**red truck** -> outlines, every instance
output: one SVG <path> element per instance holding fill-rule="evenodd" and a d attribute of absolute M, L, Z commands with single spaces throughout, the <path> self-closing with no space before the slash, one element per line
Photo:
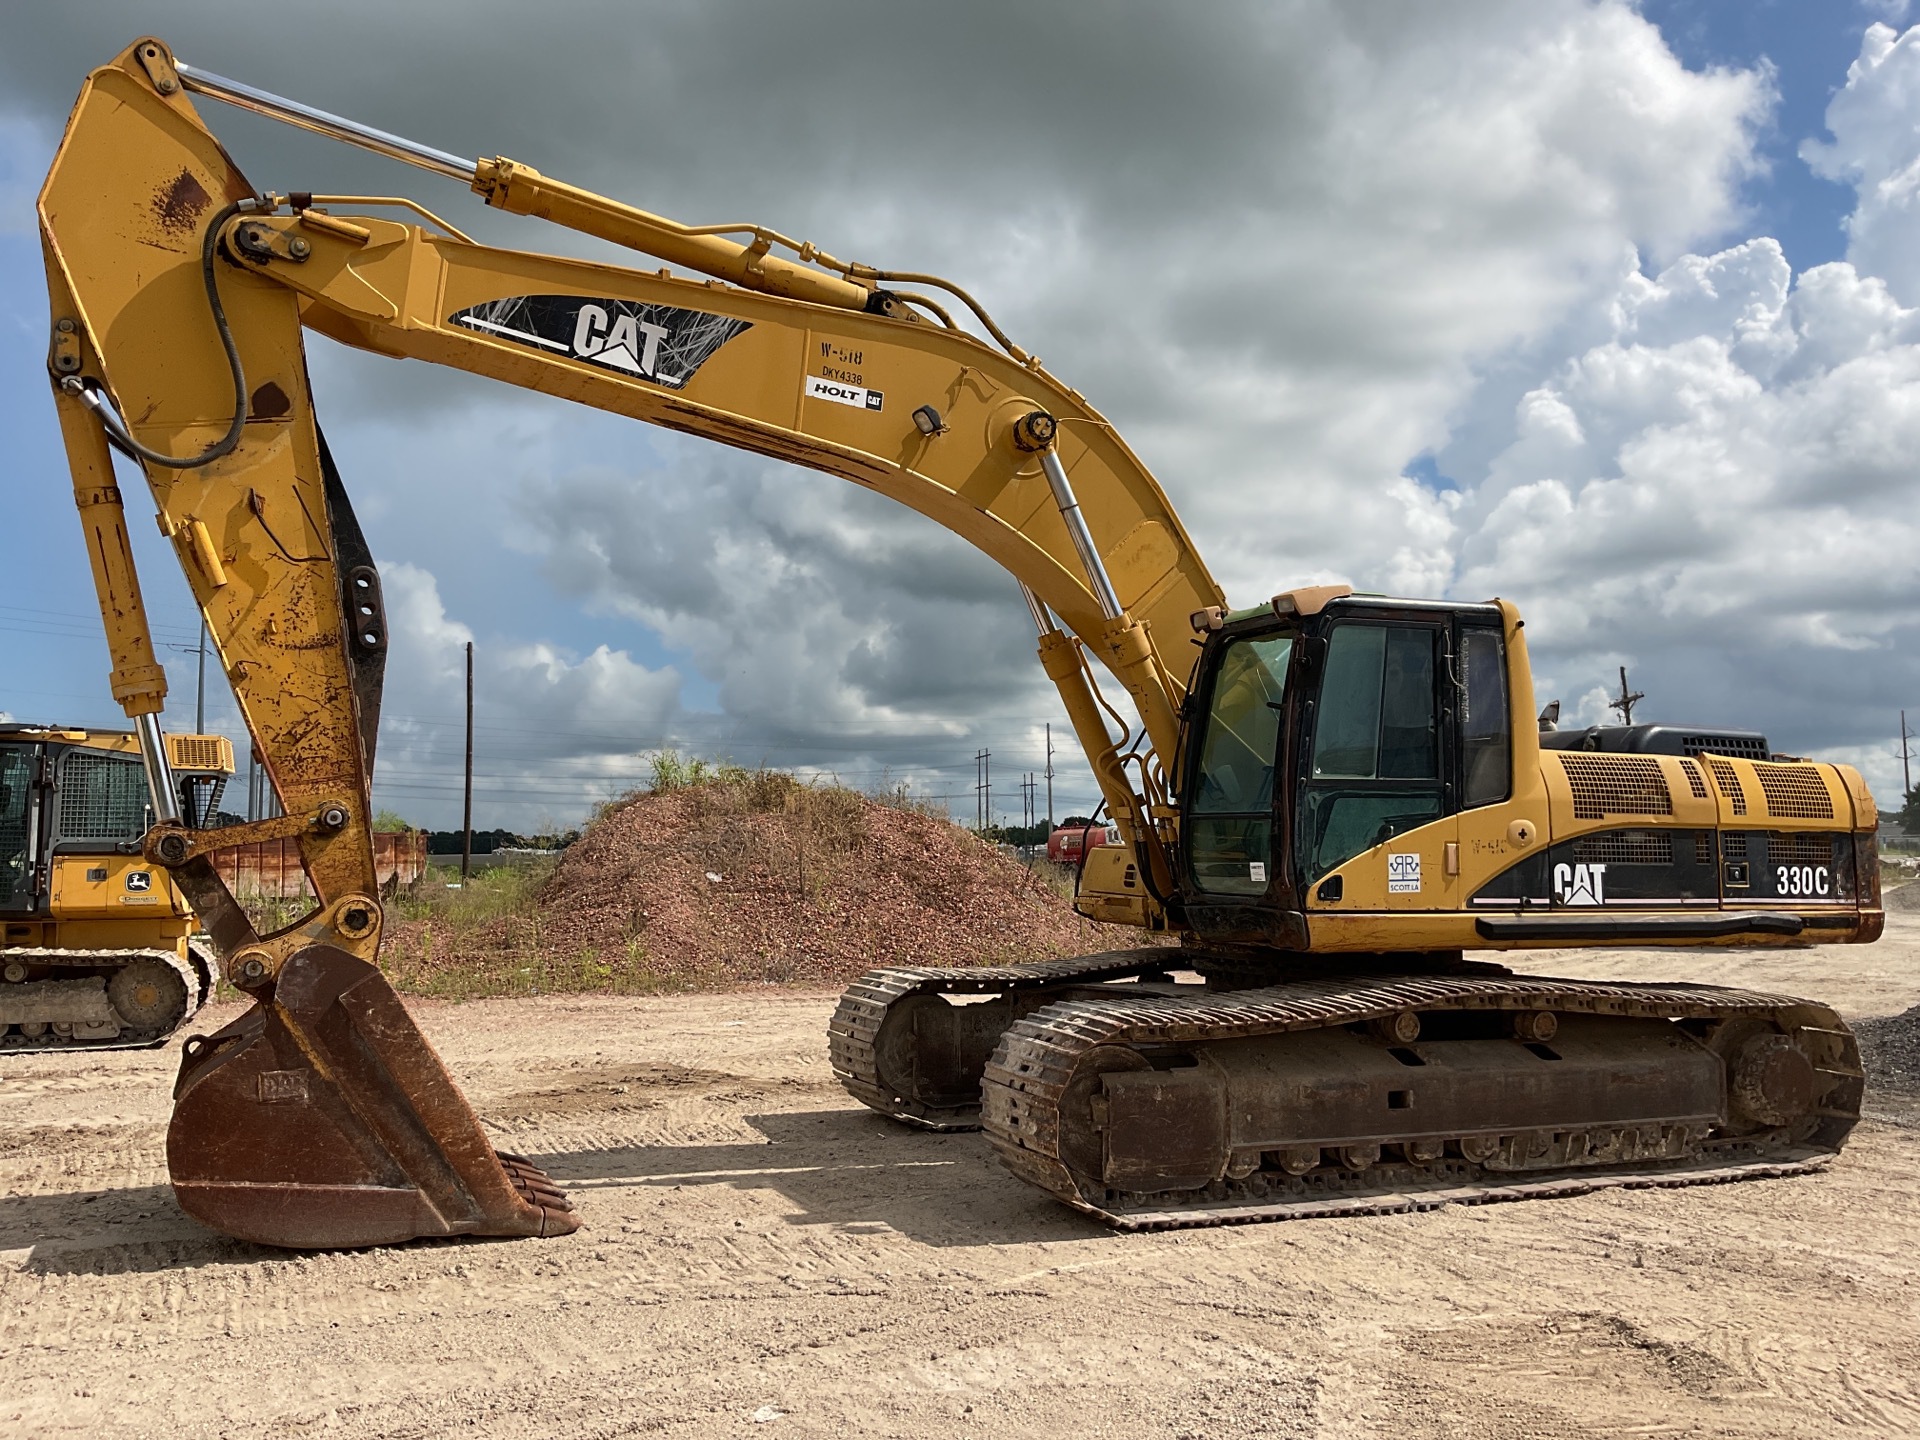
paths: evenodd
<path fill-rule="evenodd" d="M 1086 817 L 1069 816 L 1050 832 L 1046 851 L 1047 859 L 1055 863 L 1077 867 L 1081 864 L 1087 851 L 1105 845 L 1121 844 L 1117 825 L 1099 824 Z"/>

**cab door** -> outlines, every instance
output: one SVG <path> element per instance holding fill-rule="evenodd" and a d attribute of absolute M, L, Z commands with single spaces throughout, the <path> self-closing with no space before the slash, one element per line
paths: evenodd
<path fill-rule="evenodd" d="M 1212 669 L 1188 790 L 1183 836 L 1188 881 L 1199 901 L 1256 901 L 1268 895 L 1279 877 L 1275 868 L 1275 776 L 1281 740 L 1286 688 L 1295 636 L 1289 631 L 1231 638 Z"/>
<path fill-rule="evenodd" d="M 1339 619 L 1326 629 L 1313 710 L 1311 749 L 1305 761 L 1295 819 L 1295 851 L 1304 889 L 1317 901 L 1368 910 L 1431 910 L 1456 908 L 1457 872 L 1449 875 L 1449 845 L 1456 844 L 1454 775 L 1442 689 L 1451 649 L 1448 621 L 1444 613 L 1429 620 Z"/>
<path fill-rule="evenodd" d="M 38 778 L 41 746 L 11 743 L 0 747 L 0 914 L 20 915 L 35 912 L 39 903 L 41 805 Z"/>
<path fill-rule="evenodd" d="M 1537 757 L 1530 677 L 1523 652 L 1509 653 L 1502 621 L 1475 617 L 1461 622 L 1456 631 L 1456 722 L 1459 775 L 1458 853 L 1465 908 L 1504 908 L 1532 900 L 1547 903 L 1545 872 L 1534 863 L 1546 853 L 1550 832 L 1548 803 Z M 1529 759 L 1524 765 L 1518 758 L 1523 740 Z"/>

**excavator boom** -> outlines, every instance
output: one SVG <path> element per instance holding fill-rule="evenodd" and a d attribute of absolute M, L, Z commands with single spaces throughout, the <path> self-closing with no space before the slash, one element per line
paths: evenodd
<path fill-rule="evenodd" d="M 797 261 L 768 253 L 783 238 L 752 227 L 684 228 L 500 159 L 469 163 L 192 69 L 149 38 L 87 78 L 38 203 L 52 312 L 48 363 L 114 662 L 112 690 L 144 736 L 156 736 L 166 685 L 147 630 L 111 449 L 139 461 L 285 815 L 207 832 L 162 803 L 146 849 L 187 894 L 254 1010 L 216 1036 L 188 1042 L 168 1149 L 177 1193 L 189 1211 L 228 1233 L 286 1246 L 368 1243 L 433 1233 L 551 1233 L 574 1223 L 554 1190 L 524 1162 L 496 1160 L 470 1110 L 375 966 L 383 915 L 371 863 L 369 800 L 387 633 L 377 572 L 313 413 L 302 335 L 308 327 L 360 349 L 456 367 L 837 475 L 902 501 L 969 540 L 1017 576 L 1033 609 L 1047 660 L 1116 818 L 1138 844 L 1160 846 L 1173 832 L 1164 784 L 1191 665 L 1187 617 L 1223 600 L 1158 485 L 1094 409 L 1017 347 L 988 345 L 952 325 L 939 303 L 882 289 L 880 273 L 800 247 Z M 259 194 L 196 113 L 189 91 L 213 95 L 463 178 L 500 208 L 536 215 L 706 272 L 706 280 L 480 246 L 409 201 Z M 223 845 L 295 837 L 319 904 L 281 933 L 258 935 L 210 863 Z M 1139 718 L 1115 735 L 1090 677 L 1089 654 L 1120 679 Z M 163 751 L 151 756 L 157 796 L 170 791 Z"/>

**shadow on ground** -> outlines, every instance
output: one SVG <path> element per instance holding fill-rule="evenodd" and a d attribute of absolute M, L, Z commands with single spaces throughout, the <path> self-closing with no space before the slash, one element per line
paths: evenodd
<path fill-rule="evenodd" d="M 637 1146 L 529 1156 L 572 1194 L 639 1186 L 664 1189 L 715 1184 L 771 1192 L 795 1207 L 790 1224 L 830 1226 L 852 1232 L 893 1230 L 929 1245 L 948 1247 L 1096 1238 L 1106 1230 L 1011 1176 L 999 1165 L 984 1137 L 976 1133 L 942 1134 L 907 1130 L 863 1109 L 766 1113 L 746 1118 L 765 1140 L 686 1146 Z M 184 1215 L 166 1185 L 0 1197 L 0 1251 L 29 1251 L 22 1268 L 43 1275 L 135 1273 L 290 1258 L 290 1253 L 221 1237 Z"/>
<path fill-rule="evenodd" d="M 719 1185 L 775 1192 L 799 1208 L 789 1223 L 854 1229 L 889 1228 L 928 1245 L 948 1247 L 1094 1238 L 1107 1230 L 1012 1176 L 997 1162 L 985 1137 L 977 1133 L 942 1134 L 908 1129 L 866 1110 L 783 1111 L 745 1117 L 766 1140 L 691 1146 L 640 1146 L 533 1156 L 563 1188 L 590 1192 L 602 1188 Z"/>

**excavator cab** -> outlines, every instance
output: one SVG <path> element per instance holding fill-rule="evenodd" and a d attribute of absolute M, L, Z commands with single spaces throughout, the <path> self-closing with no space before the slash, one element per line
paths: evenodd
<path fill-rule="evenodd" d="M 1345 900 L 1347 862 L 1468 809 L 1504 803 L 1512 795 L 1514 717 L 1500 607 L 1337 595 L 1303 607 L 1288 594 L 1272 604 L 1225 617 L 1209 637 L 1195 678 L 1197 729 L 1187 748 L 1187 816 L 1182 839 L 1184 909 L 1196 933 L 1209 940 L 1308 949 L 1306 913 L 1312 903 Z M 1437 903 L 1445 893 L 1439 886 L 1412 887 L 1420 868 L 1403 861 L 1388 881 L 1390 895 L 1425 893 Z"/>

